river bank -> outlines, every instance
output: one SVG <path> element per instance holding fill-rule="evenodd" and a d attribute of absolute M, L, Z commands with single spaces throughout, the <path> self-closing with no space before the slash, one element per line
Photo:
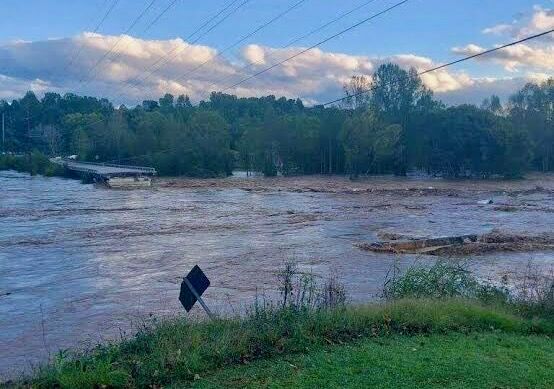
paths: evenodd
<path fill-rule="evenodd" d="M 424 180 L 413 178 L 376 177 L 353 182 L 341 177 L 246 178 L 232 177 L 220 180 L 169 180 L 167 186 L 163 178 L 155 188 L 129 191 L 113 191 L 82 184 L 78 181 L 0 171 L 0 312 L 0 374 L 27 368 L 45 360 L 58 349 L 79 348 L 116 338 L 146 316 L 171 317 L 183 313 L 177 299 L 181 277 L 198 263 L 213 283 L 206 293 L 206 299 L 214 310 L 228 313 L 241 312 L 257 293 L 275 294 L 278 289 L 273 276 L 285 259 L 295 258 L 301 268 L 321 276 L 331 273 L 338 274 L 348 290 L 352 304 L 363 304 L 375 300 L 382 290 L 383 281 L 393 266 L 403 269 L 415 262 L 428 264 L 445 257 L 414 254 L 395 254 L 368 252 L 360 249 L 358 244 L 378 241 L 387 234 L 432 238 L 445 235 L 486 234 L 496 229 L 520 235 L 533 235 L 552 232 L 554 201 L 552 175 L 541 175 L 520 181 L 466 181 Z M 495 253 L 452 259 L 465 261 L 480 278 L 515 283 L 530 265 L 546 272 L 554 267 L 554 254 L 549 251 Z M 193 315 L 202 314 L 194 308 Z"/>
<path fill-rule="evenodd" d="M 263 296 L 258 297 L 243 315 L 216 317 L 209 321 L 199 321 L 180 318 L 144 321 L 134 336 L 96 346 L 84 352 L 67 351 L 59 353 L 53 360 L 17 380 L 8 382 L 8 386 L 46 388 L 151 387 L 312 387 L 315 382 L 334 382 L 341 387 L 359 387 L 359 382 L 369 382 L 380 387 L 391 385 L 391 374 L 400 386 L 412 387 L 439 379 L 441 387 L 498 387 L 509 381 L 511 387 L 549 387 L 554 377 L 554 343 L 550 340 L 554 332 L 554 279 L 546 277 L 542 283 L 532 282 L 519 291 L 510 291 L 478 280 L 463 267 L 440 262 L 430 267 L 414 266 L 403 274 L 390 276 L 383 288 L 383 300 L 374 304 L 348 305 L 345 287 L 332 274 L 322 282 L 301 271 L 294 262 L 288 261 L 277 275 L 281 291 L 279 300 L 268 300 Z M 464 360 L 462 371 L 472 371 L 469 376 L 460 375 L 459 360 Z M 514 368 L 514 364 L 525 370 L 526 374 Z M 379 375 L 372 374 L 378 365 Z"/>
<path fill-rule="evenodd" d="M 63 168 L 60 166 L 52 163 L 44 154 L 37 152 L 26 154 L 0 154 L 0 171 L 14 170 L 23 173 L 28 173 L 32 175 L 41 175 L 49 177 L 56 176 L 63 177 L 67 175 Z"/>
<path fill-rule="evenodd" d="M 211 323 L 190 323 L 182 321 L 164 323 L 151 330 L 145 330 L 129 341 L 102 346 L 76 359 L 68 354 L 58 359 L 55 365 L 36 372 L 36 377 L 12 383 L 14 387 L 30 385 L 38 388 L 153 387 L 284 387 L 288 385 L 312 387 L 307 382 L 321 382 L 322 377 L 343 387 L 358 387 L 356 382 L 371 382 L 380 388 L 390 381 L 390 374 L 405 387 L 413 387 L 416 382 L 429 384 L 429 380 L 440 378 L 440 387 L 456 386 L 465 381 L 464 387 L 499 387 L 508 382 L 511 387 L 529 387 L 548 388 L 554 378 L 554 346 L 550 337 L 554 334 L 547 326 L 541 327 L 504 311 L 465 301 L 413 301 L 408 300 L 380 306 L 352 307 L 346 310 L 312 313 L 276 313 L 268 316 L 241 320 L 221 320 Z M 377 359 L 384 364 L 376 376 L 370 373 L 376 366 Z M 460 363 L 463 359 L 462 371 L 472 371 L 468 377 L 461 374 Z M 487 364 L 481 363 L 486 355 Z M 440 314 L 449 318 L 441 320 Z"/>
<path fill-rule="evenodd" d="M 321 281 L 302 271 L 294 261 L 287 261 L 276 276 L 280 292 L 278 301 L 259 296 L 242 315 L 215 317 L 206 322 L 176 317 L 159 321 L 155 317 L 141 323 L 135 335 L 116 342 L 107 342 L 82 352 L 61 351 L 53 360 L 16 380 L 8 382 L 8 386 L 49 388 L 144 387 L 273 387 L 298 382 L 293 386 L 304 386 L 304 380 L 325 376 L 327 381 L 343 382 L 341 387 L 357 387 L 357 382 L 371 380 L 376 386 L 384 386 L 389 380 L 385 370 L 410 387 L 417 381 L 426 381 L 434 377 L 441 377 L 441 384 L 448 386 L 481 387 L 485 384 L 497 387 L 507 379 L 521 387 L 548 387 L 554 377 L 554 345 L 550 339 L 554 332 L 554 278 L 545 277 L 539 282 L 531 279 L 520 291 L 512 291 L 480 281 L 465 268 L 440 261 L 430 267 L 414 266 L 402 274 L 393 274 L 383 285 L 383 300 L 374 304 L 348 305 L 346 290 L 334 274 Z M 516 359 L 522 367 L 533 370 L 534 375 L 506 374 Z M 473 368 L 471 377 L 460 377 L 457 369 L 452 369 L 460 358 L 464 358 L 464 366 Z M 386 361 L 377 377 L 369 377 L 376 360 Z M 405 347 L 418 352 L 418 358 L 406 358 Z M 294 370 L 282 375 L 283 359 Z M 483 352 L 489 356 L 485 365 L 479 362 Z M 418 366 L 423 354 L 426 363 Z M 437 372 L 439 364 L 445 370 Z M 345 347 L 349 357 L 345 358 Z"/>
<path fill-rule="evenodd" d="M 252 176 L 245 178 L 244 174 L 224 178 L 206 179 L 161 177 L 156 178 L 156 185 L 161 188 L 186 189 L 238 189 L 255 192 L 276 192 L 359 194 L 376 194 L 385 193 L 405 195 L 460 195 L 464 193 L 482 193 L 491 192 L 515 195 L 535 192 L 554 193 L 554 174 L 529 173 L 525 179 L 514 180 L 496 179 L 485 179 L 481 180 L 461 179 L 457 180 L 419 176 L 408 177 L 382 176 L 373 176 L 361 177 L 354 181 L 345 176 L 312 175 L 308 176 L 274 177 Z"/>
<path fill-rule="evenodd" d="M 201 375 L 189 385 L 193 388 L 312 388 L 316 387 L 357 388 L 371 387 L 380 388 L 527 388 L 551 388 L 554 353 L 551 340 L 547 337 L 518 335 L 495 332 L 468 335 L 463 334 L 404 336 L 399 335 L 383 338 L 362 339 L 352 344 L 330 345 L 319 347 L 309 352 L 296 355 L 285 355 L 248 364 L 224 368 Z"/>

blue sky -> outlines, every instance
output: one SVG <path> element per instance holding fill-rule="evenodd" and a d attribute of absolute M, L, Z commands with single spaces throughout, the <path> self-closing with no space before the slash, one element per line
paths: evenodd
<path fill-rule="evenodd" d="M 401 54 L 429 58 L 436 64 L 462 57 L 460 53 L 453 52 L 453 47 L 464 47 L 471 44 L 484 48 L 513 40 L 516 34 L 483 33 L 484 29 L 503 24 L 517 26 L 520 30 L 526 27 L 538 11 L 554 16 L 550 10 L 554 5 L 552 0 L 535 1 L 507 0 L 411 0 L 400 7 L 322 46 L 321 50 L 326 53 L 338 53 L 355 57 L 390 58 Z M 4 0 L 0 28 L 0 48 L 7 48 L 12 59 L 22 47 L 14 48 L 14 42 L 27 41 L 29 46 L 25 48 L 26 58 L 34 52 L 30 49 L 40 47 L 43 61 L 48 45 L 52 46 L 52 56 L 45 55 L 47 60 L 63 62 L 63 50 L 56 52 L 54 42 L 65 43 L 68 55 L 77 47 L 83 46 L 86 53 L 82 59 L 92 61 L 103 54 L 99 47 L 89 46 L 98 52 L 88 54 L 89 44 L 76 38 L 86 31 L 91 31 L 113 0 L 24 0 Z M 365 2 L 364 0 L 306 0 L 302 5 L 224 56 L 228 66 L 245 63 L 244 49 L 249 44 L 270 48 L 279 48 L 292 39 Z M 181 0 L 148 31 L 144 32 L 146 25 L 173 0 L 157 0 L 141 22 L 128 34 L 145 45 L 150 41 L 166 42 L 175 38 L 184 38 L 206 19 L 223 7 L 230 0 L 208 0 L 201 2 Z M 252 0 L 197 43 L 216 50 L 227 46 L 299 0 Z M 452 70 L 474 78 L 523 79 L 529 74 L 553 75 L 553 69 L 542 65 L 538 67 L 521 64 L 515 72 L 500 61 L 467 62 Z M 151 0 L 120 0 L 98 32 L 104 37 L 119 36 Z M 20 65 L 28 70 L 18 75 L 16 60 L 5 71 L 0 64 L 0 75 L 4 74 L 10 82 L 8 89 L 15 91 L 15 80 L 27 81 L 31 87 L 33 81 L 43 89 L 49 86 L 62 90 L 76 84 L 49 81 L 46 72 L 29 71 L 29 64 L 21 59 Z M 393 0 L 375 0 L 373 3 L 297 45 L 307 46 L 397 2 Z M 333 88 L 328 85 L 318 92 L 307 86 L 307 91 L 314 102 L 326 97 Z M 172 80 L 169 74 L 157 80 L 173 92 L 179 92 L 179 85 L 173 91 L 169 85 Z M 104 94 L 111 88 L 94 88 L 90 85 L 82 92 Z M 135 76 L 144 64 L 131 66 L 130 61 L 125 65 Z M 287 84 L 267 91 L 287 93 Z M 546 40 L 541 49 L 552 50 L 551 40 Z M 328 70 L 320 67 L 312 69 L 314 73 Z M 124 81 L 120 69 L 116 80 Z M 290 93 L 301 92 L 302 88 L 293 88 Z M 263 92 L 263 85 L 259 84 L 256 88 Z M 301 76 L 294 72 L 295 79 Z M 128 100 L 133 97 L 123 96 Z"/>

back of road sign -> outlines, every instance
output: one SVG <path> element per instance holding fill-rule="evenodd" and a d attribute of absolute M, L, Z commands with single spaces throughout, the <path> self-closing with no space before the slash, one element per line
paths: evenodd
<path fill-rule="evenodd" d="M 204 292 L 210 285 L 210 281 L 199 267 L 196 264 L 193 269 L 189 273 L 186 277 L 195 290 L 200 297 Z M 181 284 L 179 299 L 181 303 L 187 312 L 189 312 L 197 301 L 197 299 L 184 280 Z"/>

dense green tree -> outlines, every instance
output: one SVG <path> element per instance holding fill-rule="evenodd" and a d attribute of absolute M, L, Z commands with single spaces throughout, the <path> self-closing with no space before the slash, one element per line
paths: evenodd
<path fill-rule="evenodd" d="M 535 168 L 544 171 L 550 171 L 554 169 L 554 79 L 552 78 L 541 84 L 542 85 L 530 83 L 523 88 L 511 97 L 508 108 L 510 117 L 513 123 L 519 128 L 523 129 L 528 133 L 533 146 L 534 153 L 533 164 Z"/>
<path fill-rule="evenodd" d="M 11 102 L 0 101 L 0 112 L 4 115 L 6 127 L 5 151 L 34 153 L 30 161 L 44 161 L 45 156 L 74 155 L 83 160 L 152 165 L 165 175 L 221 176 L 229 174 L 236 168 L 262 172 L 267 175 L 320 174 L 402 174 L 416 170 L 438 175 L 457 177 L 521 176 L 529 169 L 554 171 L 554 79 L 538 84 L 530 83 L 514 94 L 504 107 L 496 95 L 486 99 L 481 106 L 467 105 L 448 107 L 433 98 L 413 69 L 406 71 L 393 64 L 384 64 L 371 76 L 354 76 L 345 86 L 346 104 L 340 107 L 306 106 L 298 99 L 277 98 L 273 96 L 243 98 L 221 93 L 212 93 L 209 99 L 193 106 L 188 96 L 166 94 L 158 100 L 147 100 L 132 109 L 122 106 L 116 109 L 108 100 L 70 94 L 45 93 L 40 100 L 32 91 Z"/>

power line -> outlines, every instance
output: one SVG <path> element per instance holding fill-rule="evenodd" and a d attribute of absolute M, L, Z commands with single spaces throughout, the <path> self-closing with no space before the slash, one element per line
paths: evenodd
<path fill-rule="evenodd" d="M 509 43 L 487 50 L 445 64 L 417 73 L 418 76 L 438 70 L 459 63 L 497 51 L 534 39 L 547 35 L 554 32 L 554 28 L 553 29 L 540 33 Z M 322 104 L 323 107 L 331 104 L 364 94 L 376 88 L 374 87 L 350 96 L 348 96 L 341 98 Z M 118 161 L 139 159 L 152 154 L 162 153 L 173 150 L 175 148 L 165 149 L 151 152 L 151 153 L 131 157 L 122 159 Z M 112 160 L 112 162 L 117 160 Z"/>
<path fill-rule="evenodd" d="M 218 54 L 178 77 L 176 80 L 180 80 L 193 73 L 215 59 L 219 57 L 224 53 L 240 44 L 271 24 L 278 20 L 305 2 L 307 0 L 300 0 L 273 18 L 259 26 L 255 29 L 241 38 L 237 41 L 223 49 Z"/>
<path fill-rule="evenodd" d="M 160 20 L 163 15 L 169 11 L 179 0 L 174 0 L 168 4 L 147 26 L 147 27 L 142 30 L 140 34 L 144 34 L 149 31 L 149 30 L 156 22 Z M 124 48 L 123 50 L 118 50 L 118 51 L 115 56 L 109 59 L 111 60 L 109 61 L 113 62 L 119 58 L 123 53 L 125 48 L 126 48 L 130 45 L 128 43 Z"/>
<path fill-rule="evenodd" d="M 95 76 L 94 70 L 99 66 L 102 61 L 110 55 L 124 38 L 124 36 L 128 34 L 144 16 L 147 13 L 157 0 L 151 0 L 146 7 L 133 21 L 130 25 L 121 35 L 117 41 L 113 44 L 111 48 L 100 57 L 88 72 L 92 75 L 87 81 L 85 77 L 80 80 L 81 83 L 86 81 L 86 83 L 90 82 Z"/>
<path fill-rule="evenodd" d="M 112 4 L 111 5 L 104 14 L 100 21 L 99 21 L 95 27 L 92 32 L 96 33 L 100 28 L 111 13 L 117 4 L 118 4 L 119 0 L 113 0 Z M 71 55 L 70 61 L 68 61 L 64 67 L 64 71 L 68 69 L 79 56 L 83 50 L 84 44 L 82 41 L 75 55 Z"/>
<path fill-rule="evenodd" d="M 485 50 L 475 54 L 467 56 L 463 58 L 443 64 L 417 73 L 417 76 L 419 76 L 442 69 L 459 63 L 498 51 L 524 42 L 544 36 L 554 32 L 554 29 L 552 29 L 547 31 L 526 37 L 491 49 Z M 365 90 L 356 93 L 352 95 L 336 99 L 322 104 L 324 106 L 330 105 L 341 101 L 367 93 L 375 89 L 377 87 L 372 87 Z"/>
<path fill-rule="evenodd" d="M 232 0 L 225 6 L 221 10 L 211 17 L 204 23 L 189 35 L 186 39 L 188 39 L 196 34 L 222 14 L 240 0 Z M 226 15 L 215 24 L 208 30 L 195 39 L 196 41 L 200 39 L 206 34 L 211 31 L 233 14 L 240 8 L 251 0 L 244 0 L 241 4 Z M 109 118 L 101 118 L 101 119 L 88 123 L 84 124 L 84 127 L 88 127 L 102 122 Z M 161 60 L 165 57 L 160 57 Z M 159 61 L 158 59 L 154 64 Z"/>
<path fill-rule="evenodd" d="M 119 0 L 113 0 L 112 3 L 95 27 L 93 31 L 95 33 L 99 30 L 102 25 L 111 13 L 117 4 L 118 4 Z M 77 52 L 74 56 L 72 54 L 70 57 L 70 61 L 68 61 L 64 67 L 63 72 L 76 60 L 82 51 L 84 45 L 85 44 L 81 43 Z M 102 6 L 101 8 L 105 7 L 104 6 L 108 1 L 109 0 L 106 0 Z M 38 115 L 33 115 L 34 118 Z M 31 118 L 30 116 L 29 119 Z"/>
<path fill-rule="evenodd" d="M 172 8 L 179 0 L 174 0 L 166 6 L 162 11 L 162 12 L 157 15 L 148 25 L 143 31 L 144 32 L 148 31 L 151 27 L 155 24 Z"/>
<path fill-rule="evenodd" d="M 408 2 L 410 0 L 403 0 L 388 8 L 362 20 L 351 26 L 338 32 L 299 52 L 289 57 L 266 68 L 250 76 L 245 78 L 238 82 L 221 90 L 221 92 L 224 92 L 235 87 L 268 71 L 315 48 L 341 35 L 358 27 L 363 24 L 368 22 L 400 6 Z"/>
<path fill-rule="evenodd" d="M 188 40 L 199 32 L 210 23 L 219 17 L 223 13 L 233 6 L 239 0 L 233 0 L 225 6 L 217 13 L 211 17 L 207 20 L 192 33 L 184 39 Z M 242 2 L 239 6 L 234 9 L 206 31 L 200 36 L 204 36 L 210 32 L 224 21 L 233 14 L 244 5 L 250 1 L 250 0 Z M 197 41 L 202 38 L 198 37 L 194 39 Z"/>
<path fill-rule="evenodd" d="M 492 53 L 506 48 L 512 46 L 544 36 L 554 32 L 554 28 L 553 29 L 540 33 L 509 43 L 487 50 L 441 65 L 417 73 L 418 76 L 428 73 L 472 59 Z M 326 106 L 369 92 L 376 88 L 373 87 L 350 96 L 348 96 L 333 100 L 321 105 Z M 84 125 L 86 127 L 102 122 L 109 118 L 103 118 Z M 142 156 L 135 156 L 124 160 L 136 159 Z M 152 151 L 154 153 L 164 152 L 168 150 L 162 150 L 160 151 Z M 142 155 L 147 157 L 148 154 Z"/>
<path fill-rule="evenodd" d="M 342 14 L 337 17 L 332 19 L 324 24 L 310 31 L 309 32 L 290 41 L 284 46 L 281 47 L 281 49 L 285 49 L 302 40 L 320 31 L 344 18 L 359 10 L 376 1 L 377 0 L 369 0 Z M 214 86 L 218 83 L 222 83 L 233 78 L 235 76 L 234 74 L 227 77 L 212 82 L 211 85 Z M 253 65 L 249 63 L 239 69 L 239 73 Z M 272 58 L 272 56 L 268 54 L 267 58 Z"/>
<path fill-rule="evenodd" d="M 146 80 L 164 65 L 175 55 L 182 49 L 182 46 L 176 46 L 166 54 L 160 57 L 145 69 L 142 72 L 147 74 L 142 79 L 135 77 L 129 81 L 127 81 L 125 86 L 130 86 L 134 88 L 138 87 L 139 83 L 143 82 Z M 211 17 L 199 27 L 185 38 L 186 41 L 198 33 L 204 28 L 239 1 L 240 0 L 232 0 L 217 13 Z M 243 0 L 240 4 L 213 25 L 207 30 L 192 41 L 191 44 L 195 43 L 210 32 L 217 27 L 231 16 L 243 6 L 252 0 Z M 124 94 L 122 92 L 116 97 L 120 97 Z M 160 66 L 155 66 L 161 62 L 162 62 Z"/>

